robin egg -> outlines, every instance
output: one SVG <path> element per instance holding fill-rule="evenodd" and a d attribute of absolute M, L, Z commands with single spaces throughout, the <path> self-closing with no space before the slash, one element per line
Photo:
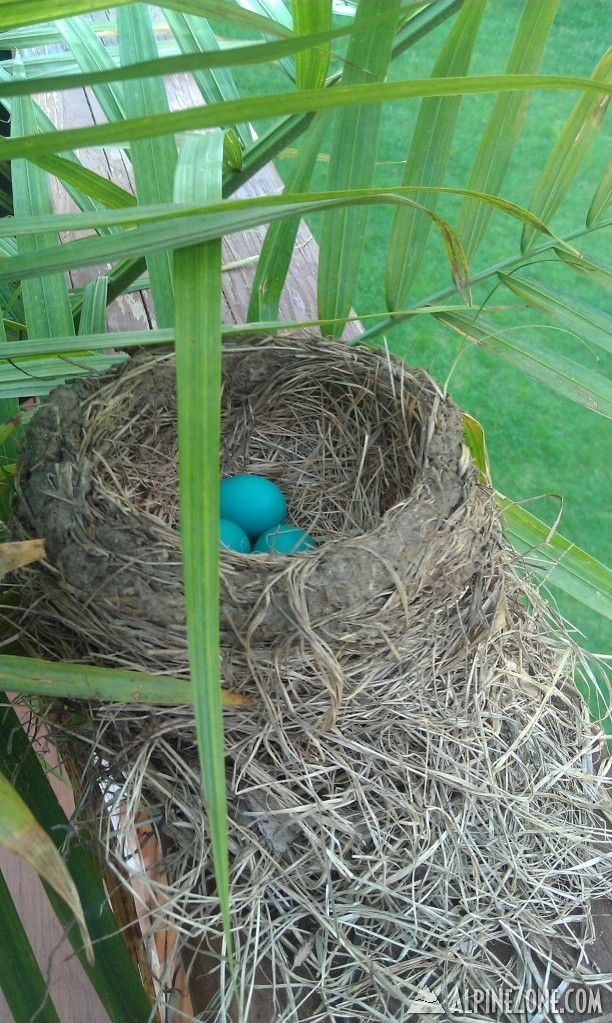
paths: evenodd
<path fill-rule="evenodd" d="M 251 550 L 251 543 L 245 531 L 237 524 L 225 518 L 220 518 L 220 545 L 221 549 L 231 550 L 240 553 L 249 553 Z"/>
<path fill-rule="evenodd" d="M 287 514 L 287 505 L 281 490 L 269 480 L 257 475 L 245 474 L 226 478 L 220 482 L 220 516 L 240 526 L 252 541 L 265 532 L 281 523 Z"/>
<path fill-rule="evenodd" d="M 292 554 L 304 553 L 316 547 L 315 541 L 302 529 L 288 525 L 279 525 L 263 533 L 257 540 L 253 546 L 253 552 L 257 553 Z"/>

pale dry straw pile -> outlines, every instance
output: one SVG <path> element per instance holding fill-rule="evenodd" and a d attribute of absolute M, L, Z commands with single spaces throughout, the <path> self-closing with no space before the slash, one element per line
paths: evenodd
<path fill-rule="evenodd" d="M 429 377 L 379 353 L 318 340 L 270 339 L 230 345 L 224 355 L 222 475 L 253 471 L 278 482 L 288 499 L 289 519 L 316 537 L 318 548 L 300 557 L 221 555 L 221 634 L 224 684 L 253 698 L 252 706 L 225 710 L 233 923 L 239 979 L 246 1007 L 275 1021 L 409 1021 L 412 1001 L 424 984 L 446 1005 L 454 992 L 595 976 L 588 957 L 592 900 L 610 893 L 610 802 L 605 790 L 606 750 L 572 683 L 575 652 L 568 640 L 551 633 L 540 597 L 514 572 L 492 497 L 481 483 L 463 444 L 461 413 Z M 49 563 L 24 572 L 24 637 L 37 655 L 188 676 L 178 526 L 176 412 L 173 359 L 144 355 L 100 380 L 82 380 L 58 391 L 34 419 L 27 436 L 14 534 L 45 537 Z M 144 814 L 163 851 L 164 880 L 137 879 L 156 891 L 156 926 L 176 928 L 192 976 L 209 973 L 201 1020 L 233 1019 L 211 863 L 208 824 L 201 802 L 194 723 L 190 708 L 82 705 L 67 737 L 90 785 L 101 774 L 111 778 L 127 833 Z M 121 839 L 103 811 L 97 822 L 111 862 L 123 876 Z"/>

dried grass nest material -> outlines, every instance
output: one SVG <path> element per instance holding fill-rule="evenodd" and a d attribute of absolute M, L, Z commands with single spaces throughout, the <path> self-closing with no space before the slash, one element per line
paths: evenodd
<path fill-rule="evenodd" d="M 234 940 L 245 1005 L 271 1023 L 411 1020 L 413 1000 L 424 983 L 445 1005 L 454 992 L 548 983 L 553 976 L 595 981 L 586 943 L 592 938 L 591 901 L 611 891 L 605 748 L 572 684 L 572 645 L 547 631 L 543 606 L 532 588 L 514 574 L 490 493 L 480 482 L 462 441 L 462 415 L 432 379 L 383 354 L 330 342 L 273 338 L 225 348 L 222 412 L 222 475 L 255 471 L 278 483 L 287 497 L 290 519 L 317 539 L 317 549 L 299 557 L 221 555 L 221 627 L 223 679 L 228 688 L 254 697 L 252 707 L 224 711 Z M 187 676 L 178 522 L 176 414 L 173 358 L 142 355 L 101 379 L 80 380 L 55 392 L 28 428 L 13 534 L 45 538 L 49 563 L 24 571 L 24 636 L 35 654 Z M 194 721 L 190 708 L 80 705 L 80 726 L 64 726 L 89 783 L 103 771 L 113 779 L 127 835 L 144 813 L 164 852 L 163 878 L 139 877 L 157 896 L 156 924 L 175 927 L 195 974 L 209 970 L 208 989 L 218 992 L 201 1012 L 203 1021 L 227 1019 L 228 973 L 219 963 L 220 923 L 214 892 L 207 821 L 201 806 Z M 111 862 L 123 877 L 121 839 L 101 812 L 98 823 Z"/>

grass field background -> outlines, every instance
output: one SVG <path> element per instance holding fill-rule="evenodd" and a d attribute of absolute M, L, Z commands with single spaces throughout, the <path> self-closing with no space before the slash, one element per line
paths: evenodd
<path fill-rule="evenodd" d="M 601 560 L 610 563 L 610 434 L 607 420 L 534 382 L 498 358 L 464 343 L 459 336 L 431 318 L 422 316 L 399 325 L 385 336 L 390 349 L 415 366 L 424 367 L 447 386 L 459 405 L 484 424 L 495 487 L 517 501 L 554 493 L 564 498 L 560 532 Z M 590 76 L 605 47 L 602 29 L 609 17 L 609 0 L 562 0 L 543 60 L 542 72 Z M 533 94 L 522 136 L 500 194 L 526 206 L 541 167 L 577 98 L 573 92 L 544 91 Z M 384 271 L 391 212 L 378 206 L 370 214 L 355 306 L 359 315 L 385 314 Z M 521 0 L 495 0 L 487 6 L 470 73 L 503 72 L 523 5 Z M 390 103 L 383 114 L 377 185 L 398 185 L 418 110 L 418 102 Z M 465 185 L 478 142 L 494 98 L 482 95 L 463 98 L 449 163 L 446 185 Z M 610 130 L 606 126 L 551 226 L 558 234 L 581 227 L 610 148 Z M 533 311 L 516 309 L 516 323 L 524 337 L 537 339 L 602 373 L 610 370 L 577 338 L 541 325 Z M 488 235 L 471 268 L 475 272 L 519 251 L 521 224 L 495 212 Z M 584 634 L 584 646 L 600 652 L 610 651 L 612 634 L 609 621 L 554 590 L 562 614 Z M 393 78 L 428 77 L 447 27 L 441 26 L 404 55 L 393 65 Z M 433 233 L 409 305 L 451 284 L 442 246 Z M 244 92 L 287 91 L 288 81 L 279 67 L 237 69 L 236 76 Z M 548 265 L 544 274 L 527 266 L 522 272 L 601 303 L 579 276 L 561 267 L 552 275 Z M 559 509 L 559 499 L 542 497 L 528 505 L 532 512 L 552 523 Z M 436 210 L 453 224 L 460 201 L 446 196 Z M 584 246 L 595 255 L 605 256 L 607 238 L 602 230 Z M 311 187 L 325 188 L 326 164 L 323 152 Z M 293 166 L 290 150 L 276 162 L 283 178 Z M 308 223 L 316 238 L 320 220 L 314 216 Z M 485 291 L 474 293 L 477 300 L 485 298 Z"/>

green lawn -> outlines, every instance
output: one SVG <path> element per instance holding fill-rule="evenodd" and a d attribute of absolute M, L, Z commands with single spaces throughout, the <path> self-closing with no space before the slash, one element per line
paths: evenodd
<path fill-rule="evenodd" d="M 605 466 L 610 447 L 606 420 L 533 382 L 502 361 L 471 346 L 458 358 L 462 339 L 429 317 L 418 317 L 395 328 L 385 336 L 390 348 L 413 365 L 423 366 L 444 382 L 450 377 L 449 389 L 461 407 L 481 421 L 486 432 L 495 486 L 517 501 L 556 493 L 564 498 L 560 531 L 601 560 L 610 562 L 607 530 L 610 488 Z M 546 73 L 590 75 L 605 46 L 601 28 L 606 22 L 607 0 L 562 0 L 541 68 Z M 545 91 L 535 94 L 526 118 L 523 134 L 502 192 L 505 197 L 526 205 L 543 162 L 575 101 L 575 93 Z M 359 314 L 384 314 L 384 267 L 390 212 L 376 207 L 370 216 L 356 304 Z M 500 0 L 488 6 L 470 71 L 481 73 L 503 72 L 522 4 Z M 391 103 L 384 112 L 379 157 L 378 185 L 397 185 L 418 110 L 418 103 Z M 465 185 L 479 138 L 494 98 L 483 95 L 463 99 L 450 160 L 447 184 Z M 559 232 L 583 226 L 577 212 L 587 208 L 605 164 L 606 146 L 601 137 L 551 226 Z M 518 309 L 516 323 L 524 336 L 540 340 L 601 372 L 604 368 L 578 339 L 538 325 L 536 315 Z M 472 270 L 483 268 L 519 251 L 520 224 L 496 213 Z M 612 633 L 605 619 L 557 593 L 562 613 L 584 633 L 589 649 L 609 650 Z M 410 302 L 416 302 L 451 283 L 441 242 L 433 234 Z M 428 77 L 446 28 L 442 26 L 394 64 L 394 77 Z M 288 83 L 280 68 L 246 69 L 237 73 L 243 88 L 253 92 L 287 90 Z M 590 285 L 563 268 L 549 282 L 568 288 L 568 278 L 577 295 L 586 295 Z M 560 506 L 557 499 L 543 498 L 530 503 L 530 510 L 552 522 Z M 453 223 L 459 201 L 451 197 L 439 202 L 438 211 Z M 312 187 L 325 187 L 326 162 L 320 160 Z M 604 255 L 604 238 L 588 239 L 591 253 Z M 292 158 L 290 153 L 276 161 L 282 176 L 289 172 Z M 316 237 L 318 218 L 309 223 Z"/>

